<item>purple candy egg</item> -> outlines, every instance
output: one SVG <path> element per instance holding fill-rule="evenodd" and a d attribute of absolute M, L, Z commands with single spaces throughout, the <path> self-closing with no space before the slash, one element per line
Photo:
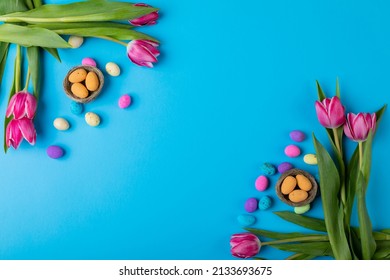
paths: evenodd
<path fill-rule="evenodd" d="M 47 155 L 51 158 L 56 159 L 60 158 L 64 155 L 64 151 L 61 147 L 54 145 L 47 147 Z"/>
<path fill-rule="evenodd" d="M 300 142 L 304 141 L 306 137 L 304 133 L 302 131 L 298 130 L 293 130 L 295 131 L 291 131 L 289 135 L 290 135 L 290 137 L 293 141 Z"/>
<path fill-rule="evenodd" d="M 293 168 L 293 165 L 291 163 L 287 162 L 284 162 L 279 165 L 278 166 L 278 171 L 279 173 L 283 173 Z"/>
<path fill-rule="evenodd" d="M 254 212 L 255 211 L 258 209 L 258 200 L 255 198 L 249 198 L 245 203 L 245 210 L 250 213 Z"/>

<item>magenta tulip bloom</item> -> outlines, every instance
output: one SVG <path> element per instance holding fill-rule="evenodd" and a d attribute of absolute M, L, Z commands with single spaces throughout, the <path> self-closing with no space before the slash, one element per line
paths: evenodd
<path fill-rule="evenodd" d="M 159 44 L 153 41 L 149 40 L 133 40 L 128 43 L 127 48 L 127 54 L 131 61 L 136 64 L 140 66 L 153 67 L 153 63 L 157 62 L 157 57 L 160 53 L 157 49 L 157 48 Z"/>
<path fill-rule="evenodd" d="M 360 113 L 356 115 L 352 113 L 348 113 L 346 122 L 344 125 L 344 132 L 347 137 L 354 141 L 358 142 L 362 142 L 366 140 L 371 129 L 374 133 L 376 126 L 376 113 L 371 114 L 367 113 Z"/>
<path fill-rule="evenodd" d="M 159 17 L 159 15 L 157 11 L 156 11 L 148 14 L 135 19 L 129 20 L 129 24 L 130 23 L 135 26 L 153 25 L 156 24 Z M 134 4 L 134 6 L 151 7 L 152 6 L 142 3 L 136 3 L 138 4 Z"/>
<path fill-rule="evenodd" d="M 31 145 L 34 145 L 36 141 L 36 131 L 32 120 L 26 117 L 23 118 L 19 119 L 12 119 L 8 124 L 6 130 L 6 144 L 8 148 L 12 146 L 16 149 L 18 148 L 24 137 Z"/>
<path fill-rule="evenodd" d="M 259 253 L 261 247 L 261 243 L 257 236 L 251 233 L 243 233 L 239 234 L 234 234 L 232 235 L 230 240 L 231 250 L 232 255 L 239 258 L 249 258 L 254 256 Z"/>
<path fill-rule="evenodd" d="M 6 116 L 7 118 L 13 115 L 15 120 L 16 119 L 20 119 L 24 117 L 28 117 L 26 118 L 31 119 L 34 117 L 36 110 L 37 106 L 37 102 L 35 97 L 31 94 L 27 92 L 22 92 L 22 91 L 13 95 L 9 102 L 6 112 Z"/>
<path fill-rule="evenodd" d="M 339 127 L 345 123 L 345 107 L 341 104 L 340 99 L 336 96 L 330 98 L 325 98 L 322 102 L 316 101 L 315 104 L 316 111 L 318 119 L 322 126 L 329 128 L 335 128 Z"/>

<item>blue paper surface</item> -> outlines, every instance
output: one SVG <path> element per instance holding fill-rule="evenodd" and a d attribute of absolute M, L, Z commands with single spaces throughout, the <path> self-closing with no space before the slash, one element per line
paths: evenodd
<path fill-rule="evenodd" d="M 0 155 L 0 259 L 231 259 L 229 243 L 230 234 L 242 232 L 236 218 L 245 212 L 243 203 L 250 197 L 272 196 L 274 203 L 270 209 L 253 213 L 259 221 L 253 226 L 274 231 L 306 231 L 280 219 L 272 211 L 293 210 L 278 200 L 273 187 L 279 175 L 270 176 L 271 186 L 263 194 L 254 188 L 255 179 L 261 174 L 260 165 L 265 162 L 276 164 L 286 161 L 315 174 L 316 167 L 305 165 L 301 157 L 291 160 L 283 154 L 284 147 L 292 143 L 288 133 L 298 128 L 309 136 L 300 146 L 304 154 L 314 152 L 311 137 L 312 131 L 327 146 L 328 140 L 316 117 L 314 103 L 317 97 L 315 81 L 319 81 L 329 97 L 334 95 L 336 77 L 340 80 L 342 100 L 349 112 L 373 112 L 389 101 L 388 85 L 390 58 L 389 15 L 390 3 L 386 1 L 286 0 L 264 1 L 209 1 L 151 0 L 149 4 L 161 8 L 158 25 L 138 29 L 161 39 L 159 63 L 153 69 L 141 68 L 131 63 L 127 57 L 125 47 L 98 39 L 87 38 L 80 49 L 60 50 L 61 64 L 45 53 L 43 57 L 43 74 L 41 99 L 35 121 L 38 137 L 34 148 L 25 141 L 19 149 Z M 80 64 L 84 57 L 95 58 L 101 70 L 110 61 L 118 63 L 123 73 L 118 78 L 105 74 L 104 90 L 95 101 L 86 105 L 84 110 L 98 113 L 103 121 L 97 128 L 87 126 L 82 116 L 74 116 L 70 110 L 70 101 L 63 91 L 62 81 L 69 69 Z M 390 174 L 387 170 L 389 157 L 389 115 L 386 111 L 374 142 L 371 182 L 367 194 L 368 209 L 375 229 L 389 227 Z M 12 74 L 14 47 L 10 54 L 0 94 L 0 113 L 4 115 Z M 67 154 L 57 161 L 45 155 L 48 145 L 61 145 Z M 290 254 L 264 247 L 259 256 L 271 259 L 283 259 Z M 57 131 L 52 124 L 57 116 L 70 120 L 70 131 Z M 130 94 L 134 100 L 130 108 L 123 110 L 116 105 L 121 94 Z M 321 202 L 317 199 L 308 215 L 322 217 Z M 44 3 L 69 3 L 64 0 Z"/>

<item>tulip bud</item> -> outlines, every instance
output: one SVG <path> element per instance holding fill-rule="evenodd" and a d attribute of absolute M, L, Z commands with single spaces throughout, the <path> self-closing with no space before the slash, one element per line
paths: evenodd
<path fill-rule="evenodd" d="M 157 11 L 155 11 L 148 14 L 135 19 L 129 20 L 129 24 L 130 23 L 135 26 L 153 25 L 156 24 L 159 17 L 159 15 Z M 152 6 L 142 3 L 136 3 L 138 4 L 134 4 L 134 6 L 151 7 Z"/>
<path fill-rule="evenodd" d="M 141 66 L 152 67 L 153 67 L 153 63 L 157 62 L 157 57 L 160 53 L 157 49 L 157 48 L 159 44 L 153 41 L 149 40 L 133 40 L 128 43 L 127 48 L 127 54 L 130 60 L 134 63 Z"/>
<path fill-rule="evenodd" d="M 232 235 L 230 240 L 231 250 L 232 255 L 239 258 L 249 258 L 254 256 L 259 253 L 261 247 L 261 243 L 257 236 L 251 233 L 243 233 L 239 234 L 234 234 Z"/>
<path fill-rule="evenodd" d="M 9 102 L 6 112 L 6 116 L 7 118 L 13 115 L 15 120 L 16 119 L 20 119 L 24 117 L 28 117 L 26 118 L 31 119 L 34 117 L 37 107 L 37 101 L 33 94 L 29 94 L 31 93 L 21 91 L 13 95 Z"/>
<path fill-rule="evenodd" d="M 371 114 L 367 113 L 360 113 L 356 115 L 352 113 L 348 113 L 346 122 L 344 125 L 344 132 L 347 137 L 354 141 L 359 142 L 364 142 L 367 138 L 370 131 L 375 131 L 376 125 L 376 113 Z"/>
<path fill-rule="evenodd" d="M 318 119 L 322 126 L 329 128 L 335 128 L 339 127 L 345 123 L 345 107 L 341 104 L 340 99 L 336 96 L 330 98 L 325 98 L 322 102 L 316 101 L 315 104 L 316 111 Z"/>

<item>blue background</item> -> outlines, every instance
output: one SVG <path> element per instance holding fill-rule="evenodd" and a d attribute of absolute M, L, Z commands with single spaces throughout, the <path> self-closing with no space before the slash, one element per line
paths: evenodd
<path fill-rule="evenodd" d="M 238 1 L 150 0 L 149 4 L 161 8 L 159 24 L 139 29 L 161 40 L 161 55 L 155 69 L 137 67 L 129 61 L 124 46 L 96 39 L 87 39 L 80 49 L 60 50 L 62 64 L 45 53 L 43 87 L 35 122 L 38 134 L 36 146 L 32 147 L 25 141 L 17 151 L 12 149 L 5 155 L 0 155 L 0 259 L 230 259 L 229 235 L 242 231 L 236 220 L 237 215 L 244 213 L 244 201 L 250 197 L 272 196 L 275 203 L 269 211 L 258 211 L 256 227 L 278 231 L 304 231 L 276 217 L 271 211 L 293 210 L 277 200 L 273 186 L 279 175 L 271 176 L 271 187 L 262 194 L 254 189 L 254 180 L 261 174 L 260 167 L 263 162 L 279 163 L 288 160 L 283 152 L 285 146 L 292 143 L 288 135 L 292 129 L 302 129 L 309 137 L 300 146 L 304 153 L 314 152 L 310 134 L 314 131 L 323 143 L 328 143 L 324 131 L 317 121 L 313 105 L 316 98 L 315 80 L 319 81 L 329 96 L 333 96 L 336 78 L 340 79 L 342 99 L 349 112 L 373 112 L 389 101 L 390 30 L 389 1 L 304 0 Z M 106 85 L 100 97 L 86 106 L 86 110 L 99 113 L 103 124 L 95 128 L 87 126 L 82 116 L 71 115 L 70 102 L 62 90 L 62 81 L 68 70 L 87 56 L 95 58 L 101 68 L 109 61 L 117 62 L 123 71 L 119 77 L 106 76 Z M 368 205 L 374 228 L 390 227 L 389 213 L 390 175 L 388 171 L 389 149 L 389 112 L 384 117 L 374 143 L 372 176 L 368 194 Z M 10 54 L 1 91 L 0 109 L 4 116 L 15 51 L 14 47 Z M 56 161 L 47 157 L 45 148 L 54 144 L 64 146 L 66 156 Z M 71 124 L 71 130 L 64 132 L 55 130 L 51 123 L 57 117 L 66 117 Z M 124 111 L 117 107 L 117 98 L 128 92 L 134 99 L 133 105 Z M 290 254 L 265 247 L 259 255 L 272 259 L 282 259 Z M 290 161 L 296 166 L 316 173 L 315 167 L 307 167 L 300 157 Z M 321 202 L 317 198 L 309 215 L 321 217 Z M 45 3 L 67 3 L 71 1 L 53 1 Z"/>

